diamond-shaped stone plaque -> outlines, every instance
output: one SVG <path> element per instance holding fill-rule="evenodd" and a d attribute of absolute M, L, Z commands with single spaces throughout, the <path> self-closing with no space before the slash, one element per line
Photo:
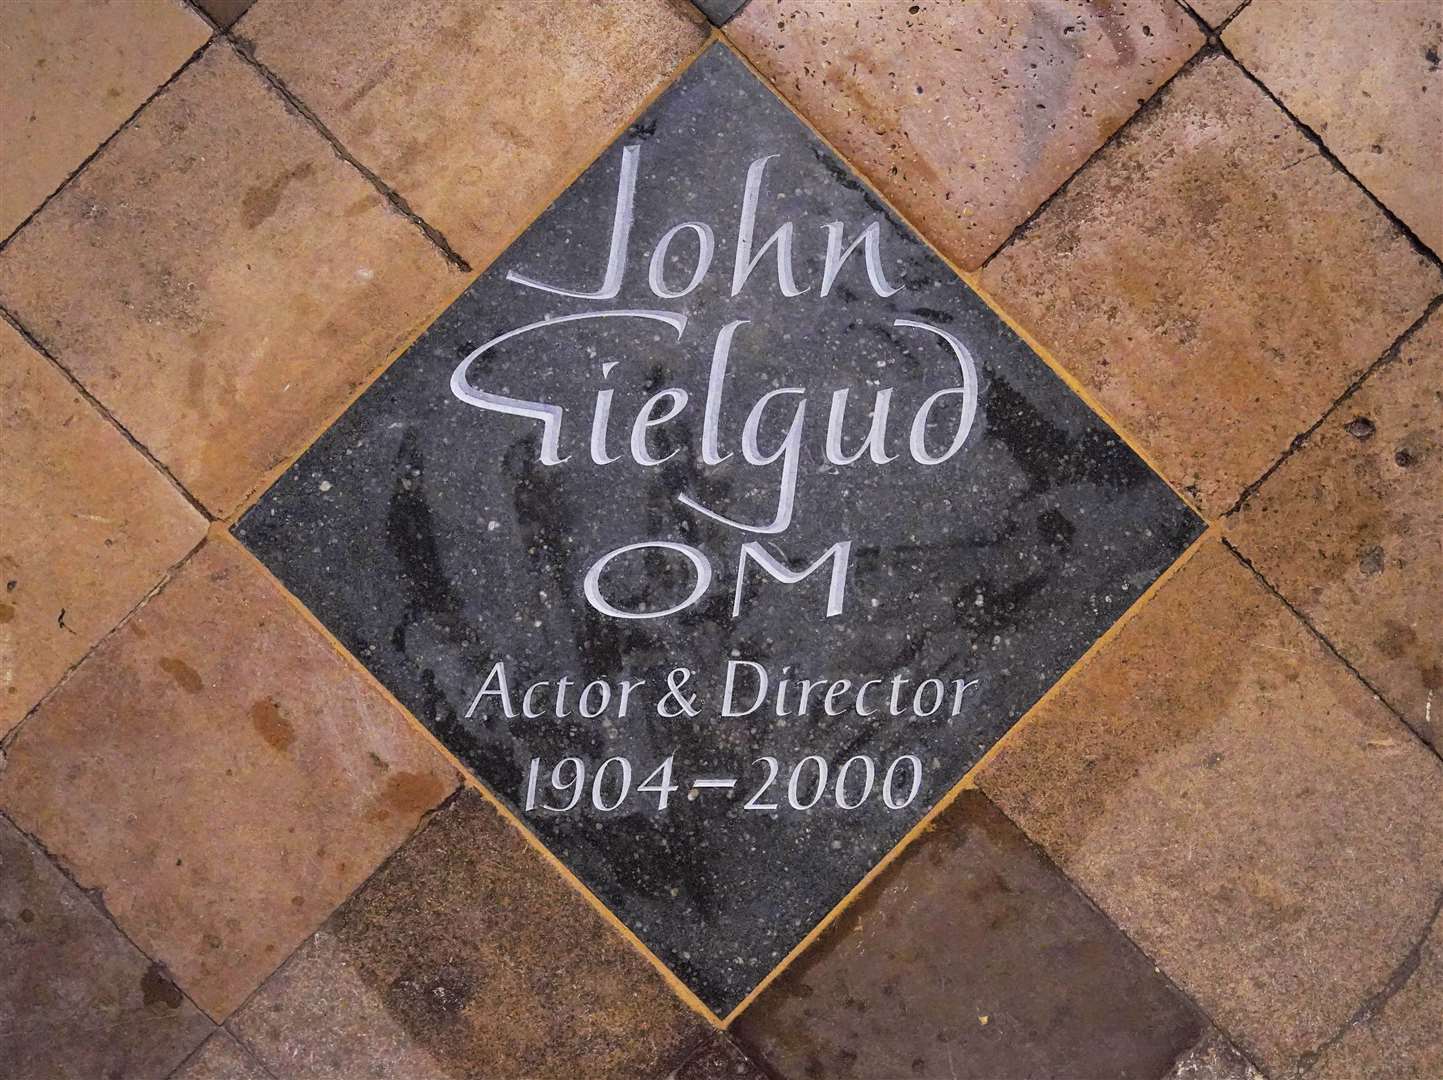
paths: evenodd
<path fill-rule="evenodd" d="M 714 46 L 527 230 L 245 515 L 236 533 L 353 653 L 719 1014 L 739 1002 L 1198 535 L 1202 524 L 1171 490 L 724 46 Z"/>

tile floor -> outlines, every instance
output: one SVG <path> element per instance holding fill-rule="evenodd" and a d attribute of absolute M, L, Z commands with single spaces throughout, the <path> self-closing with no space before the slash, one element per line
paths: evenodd
<path fill-rule="evenodd" d="M 780 0 L 693 5 L 684 1 L 368 0 L 12 0 L 0 12 L 0 888 L 0 1074 L 22 1078 L 616 1077 L 743 1078 L 1437 1078 L 1443 1069 L 1443 424 L 1443 15 L 1432 0 L 1127 0 L 1116 5 Z M 1207 535 L 989 756 L 927 827 L 916 832 L 730 1017 L 713 1016 L 488 793 L 463 778 L 417 722 L 228 533 L 237 513 L 712 40 L 734 49 L 1088 396 L 1211 524 Z"/>

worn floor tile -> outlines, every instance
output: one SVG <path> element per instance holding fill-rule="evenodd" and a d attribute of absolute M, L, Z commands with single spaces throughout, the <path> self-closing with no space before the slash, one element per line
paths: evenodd
<path fill-rule="evenodd" d="M 1004 0 L 960 4 L 937 0 L 917 4 L 851 5 L 821 0 L 754 0 L 727 26 L 727 34 L 821 132 L 900 208 L 936 246 L 966 269 L 975 269 L 1204 42 L 1195 22 L 1171 0 L 1129 0 L 1109 6 L 1048 2 L 1023 5 Z"/>
<path fill-rule="evenodd" d="M 0 156 L 0 240 L 9 235 L 206 40 L 211 30 L 179 0 L 9 0 L 0 7 Z"/>
<path fill-rule="evenodd" d="M 1212 57 L 1185 73 L 982 273 L 983 284 L 1149 449 L 1169 479 L 1190 489 L 1209 514 L 1223 513 L 1420 313 L 1443 285 L 1443 278 L 1348 178 L 1327 162 L 1276 106 L 1225 57 Z"/>
<path fill-rule="evenodd" d="M 85 888 L 99 888 L 116 920 L 142 949 L 167 965 L 185 991 L 217 1019 L 229 1012 L 333 910 L 454 786 L 455 773 L 393 708 L 365 684 L 229 540 L 208 542 L 159 595 L 98 649 L 20 730 L 0 779 L 0 806 L 62 861 Z"/>
<path fill-rule="evenodd" d="M 222 515 L 272 467 L 309 437 L 364 376 L 382 363 L 460 284 L 435 248 L 269 88 L 258 73 L 224 45 L 215 45 L 181 76 L 0 254 L 0 300 L 197 498 Z"/>
<path fill-rule="evenodd" d="M 1215 541 L 1202 547 L 1131 621 L 1011 738 L 980 774 L 981 785 L 1146 952 L 1270 1073 L 1284 1074 L 1334 1033 L 1366 997 L 1385 985 L 1424 927 L 1443 887 L 1443 767 L 1227 549 Z"/>
<path fill-rule="evenodd" d="M 1346 3 L 1317 3 L 1313 0 L 1254 0 L 1223 34 L 1226 45 L 1297 117 L 1314 130 L 1344 165 L 1437 253 L 1443 253 L 1443 73 L 1439 58 L 1443 45 L 1443 11 L 1435 0 L 1352 0 Z"/>
<path fill-rule="evenodd" d="M 0 817 L 0 966 L 0 1072 L 10 1080 L 92 1080 L 97 1077 L 162 1078 L 207 1036 L 213 1025 L 182 995 L 161 970 L 131 945 L 90 901 L 53 866 L 43 853 L 7 821 Z"/>
<path fill-rule="evenodd" d="M 667 1080 L 770 1080 L 767 1076 L 726 1033 L 718 1031 L 707 1039 L 675 1069 L 667 1074 Z"/>
<path fill-rule="evenodd" d="M 463 1075 L 493 1078 L 631 1078 L 650 1075 L 697 1040 L 706 1028 L 644 959 L 478 795 L 469 789 L 431 819 L 238 1013 L 232 1027 L 278 1077 L 311 1080 L 381 1075 L 433 1080 Z"/>
<path fill-rule="evenodd" d="M 207 13 L 222 28 L 228 27 L 235 22 L 251 7 L 255 0 L 196 0 L 197 5 Z"/>
<path fill-rule="evenodd" d="M 527 4 L 499 0 L 459 5 L 445 0 L 349 0 L 321 5 L 298 0 L 269 0 L 249 13 L 236 30 L 253 45 L 256 57 L 279 76 L 356 157 L 392 187 L 470 263 L 480 269 L 600 151 L 643 102 L 704 41 L 708 25 L 695 8 L 681 0 L 616 0 L 602 8 L 581 4 Z"/>
<path fill-rule="evenodd" d="M 981 793 L 968 790 L 855 901 L 732 1025 L 737 1037 L 786 1078 L 911 1076 L 985 1080 L 1065 1075 L 1076 1080 L 1155 1080 L 1208 1033 L 1209 1025 Z"/>
<path fill-rule="evenodd" d="M 1181 0 L 1210 26 L 1215 28 L 1222 24 L 1248 1 L 1246 0 Z"/>
<path fill-rule="evenodd" d="M 1263 1076 L 1223 1034 L 1215 1030 L 1178 1058 L 1163 1080 L 1266 1080 Z"/>
<path fill-rule="evenodd" d="M 1401 347 L 1398 358 L 1379 369 L 1249 499 L 1228 525 L 1230 537 L 1249 560 L 1433 746 L 1443 752 L 1443 568 L 1443 318 L 1440 310 Z"/>
<path fill-rule="evenodd" d="M 1384 989 L 1362 1007 L 1319 1056 L 1315 1065 L 1305 1075 L 1307 1080 L 1386 1080 L 1434 1080 L 1443 1074 L 1443 980 L 1443 921 L 1435 914 L 1431 932 L 1421 940 Z"/>
<path fill-rule="evenodd" d="M 0 737 L 10 730 L 47 691 L 203 537 L 206 522 L 163 475 L 91 406 L 55 366 L 33 350 L 7 322 L 0 321 L 0 688 Z"/>
<path fill-rule="evenodd" d="M 223 1028 L 217 1030 L 183 1066 L 174 1073 L 170 1080 L 271 1080 L 270 1076 L 258 1061 Z"/>

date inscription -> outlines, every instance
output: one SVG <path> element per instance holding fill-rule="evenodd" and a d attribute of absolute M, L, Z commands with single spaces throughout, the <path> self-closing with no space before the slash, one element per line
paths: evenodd
<path fill-rule="evenodd" d="M 853 755 L 834 770 L 822 755 L 812 754 L 786 764 L 767 754 L 752 761 L 756 774 L 749 777 L 696 776 L 687 781 L 685 799 L 694 800 L 707 791 L 725 791 L 732 797 L 740 790 L 752 792 L 742 805 L 744 811 L 780 813 L 830 806 L 853 811 L 878 798 L 888 810 L 901 811 L 912 805 L 921 791 L 924 770 L 919 756 L 908 754 L 899 756 L 884 766 L 868 755 Z M 547 769 L 540 757 L 530 759 L 524 801 L 526 813 L 567 814 L 581 809 L 589 794 L 590 808 L 603 814 L 617 812 L 639 799 L 655 800 L 656 811 L 666 811 L 682 785 L 676 781 L 675 754 L 670 754 L 633 785 L 640 772 L 626 756 L 609 756 L 592 770 L 581 757 L 566 756 Z"/>

